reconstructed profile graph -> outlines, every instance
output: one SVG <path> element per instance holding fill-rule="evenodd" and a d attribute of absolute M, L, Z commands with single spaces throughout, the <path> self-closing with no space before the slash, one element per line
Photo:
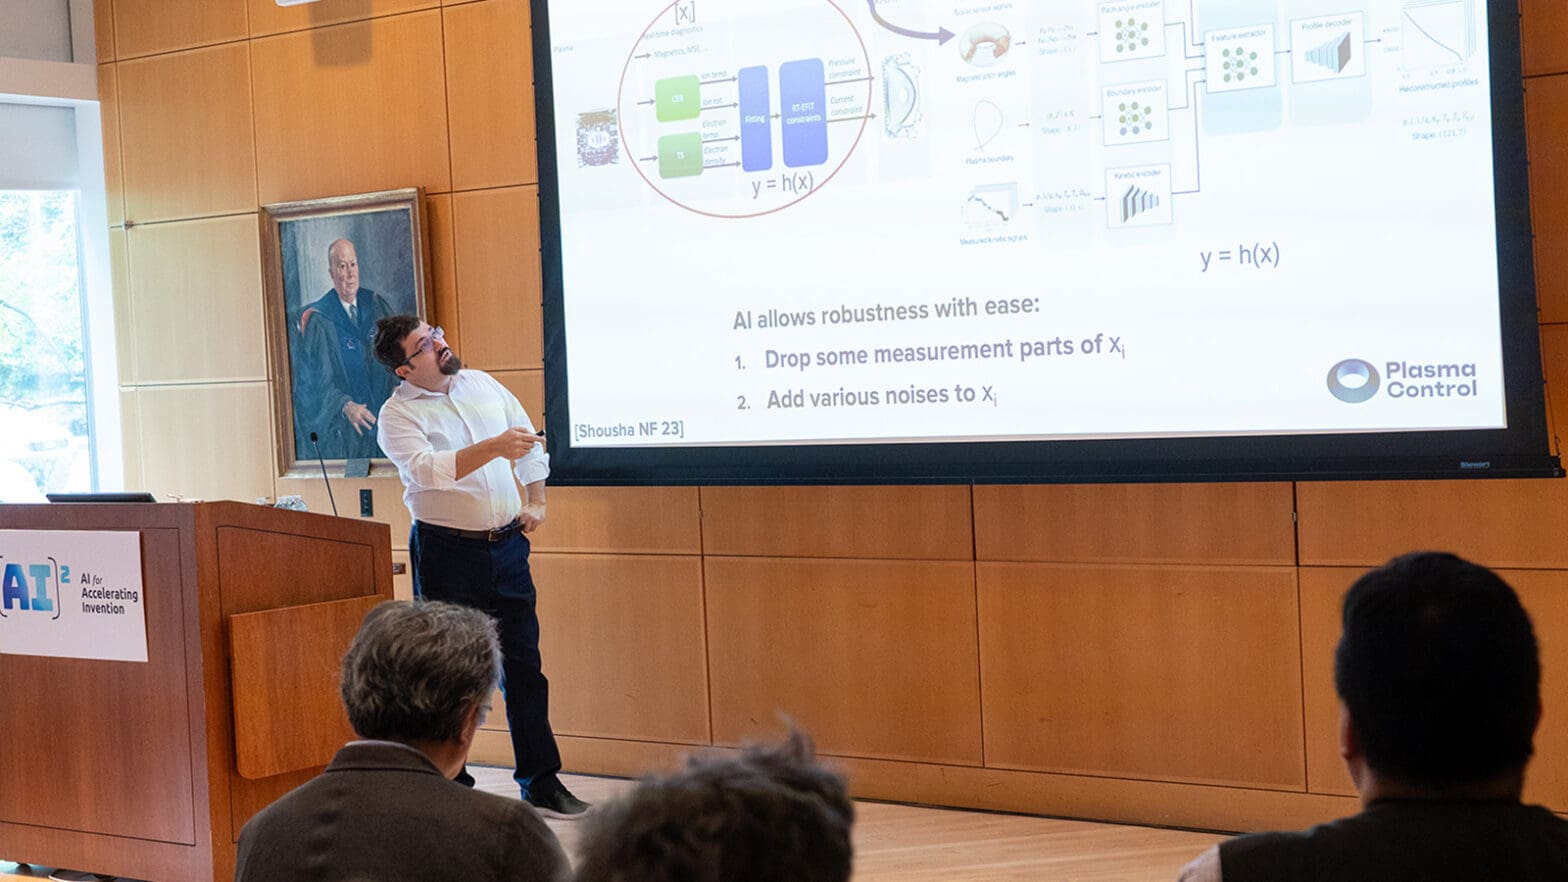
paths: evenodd
<path fill-rule="evenodd" d="M 1401 67 L 1408 71 L 1465 63 L 1476 54 L 1480 37 L 1477 24 L 1476 0 L 1409 0 L 1403 5 L 1401 20 Z"/>

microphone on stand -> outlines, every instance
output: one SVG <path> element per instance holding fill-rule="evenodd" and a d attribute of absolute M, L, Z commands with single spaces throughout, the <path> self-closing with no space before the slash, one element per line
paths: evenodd
<path fill-rule="evenodd" d="M 318 436 L 316 432 L 311 432 L 309 437 L 316 451 L 321 468 L 323 478 L 328 494 L 334 516 L 338 515 L 330 485 L 324 460 L 319 449 Z"/>

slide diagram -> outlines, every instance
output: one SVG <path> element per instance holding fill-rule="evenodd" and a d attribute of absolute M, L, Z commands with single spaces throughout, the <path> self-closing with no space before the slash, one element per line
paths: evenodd
<path fill-rule="evenodd" d="M 1476 55 L 1484 11 L 1475 0 L 1408 0 L 1383 6 L 1399 10 L 1398 26 L 1373 27 L 1363 9 L 1277 21 L 1277 10 L 1260 5 L 1255 23 L 1206 29 L 1195 18 L 1202 6 L 1195 2 L 1187 4 L 1192 20 L 1168 19 L 1163 0 L 1124 0 L 1099 6 L 1097 40 L 1104 79 L 1098 106 L 1106 157 L 1105 218 L 1110 229 L 1176 222 L 1172 197 L 1202 193 L 1202 140 L 1207 136 L 1261 131 L 1277 127 L 1281 97 L 1235 106 L 1247 109 L 1226 112 L 1225 127 L 1203 123 L 1202 102 L 1259 90 L 1304 89 L 1367 77 L 1371 47 L 1397 32 L 1398 69 L 1406 76 L 1455 73 Z M 1173 143 L 1172 164 L 1116 168 L 1116 148 L 1168 140 L 1173 127 L 1172 113 L 1188 117 L 1179 128 L 1191 131 L 1190 151 L 1182 155 Z M 1115 71 L 1134 62 L 1170 57 L 1186 80 L 1125 81 Z M 1257 109 L 1265 106 L 1276 107 L 1272 121 Z M 1172 189 L 1178 179 L 1187 184 L 1186 189 Z"/>
<path fill-rule="evenodd" d="M 576 110 L 576 156 L 579 169 L 633 169 L 644 185 L 670 203 L 700 215 L 728 219 L 754 218 L 793 207 L 833 182 L 858 150 L 889 151 L 931 140 L 936 129 L 965 128 L 963 163 L 990 172 L 965 182 L 956 232 L 985 230 L 1044 217 L 1082 190 L 1102 204 L 1105 229 L 1178 223 L 1181 198 L 1202 196 L 1204 139 L 1277 129 L 1282 89 L 1309 90 L 1367 78 L 1374 44 L 1406 77 L 1442 73 L 1473 60 L 1484 38 L 1484 6 L 1476 0 L 1381 0 L 1374 21 L 1366 7 L 1290 18 L 1272 4 L 1240 4 L 1214 0 L 1114 0 L 1091 4 L 1093 14 L 1057 25 L 1051 12 L 1003 2 L 949 22 L 909 21 L 912 11 L 930 8 L 881 0 L 686 0 L 676 0 L 658 11 L 626 49 L 615 105 Z M 1098 84 L 1082 111 L 1034 112 L 986 91 L 1052 56 L 1091 52 Z M 1039 174 L 1018 156 L 1018 129 L 1047 136 L 1078 133 L 1087 126 L 1098 135 L 1096 165 L 1065 182 L 1031 180 Z M 917 163 L 917 177 L 944 174 Z M 897 169 L 887 158 L 876 169 Z"/>
<path fill-rule="evenodd" d="M 649 25 L 630 48 L 621 80 L 617 114 L 633 167 L 648 185 L 671 202 L 699 214 L 728 218 L 755 217 L 788 208 L 828 184 L 858 146 L 873 117 L 874 72 L 862 38 L 853 21 L 829 0 L 807 6 L 758 0 L 705 0 L 701 3 L 674 3 Z M 917 113 L 912 85 L 903 93 L 889 95 L 884 102 L 889 125 L 912 125 Z"/>

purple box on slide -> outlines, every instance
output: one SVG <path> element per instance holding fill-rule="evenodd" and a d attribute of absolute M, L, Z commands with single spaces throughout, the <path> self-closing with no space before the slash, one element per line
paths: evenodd
<path fill-rule="evenodd" d="M 742 170 L 749 172 L 770 170 L 773 166 L 771 120 L 772 111 L 768 68 L 761 66 L 742 68 L 738 73 L 739 109 L 741 123 Z"/>
<path fill-rule="evenodd" d="M 784 63 L 779 70 L 782 113 L 782 139 L 784 164 L 792 168 L 824 164 L 828 157 L 827 111 L 825 69 L 821 59 L 810 59 Z"/>

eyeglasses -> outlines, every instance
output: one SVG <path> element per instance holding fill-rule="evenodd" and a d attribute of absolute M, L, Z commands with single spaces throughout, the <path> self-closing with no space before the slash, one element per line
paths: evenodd
<path fill-rule="evenodd" d="M 439 326 L 432 328 L 427 336 L 421 340 L 414 353 L 410 355 L 397 365 L 393 369 L 407 365 L 420 355 L 432 350 L 437 340 L 444 340 L 444 329 Z"/>

